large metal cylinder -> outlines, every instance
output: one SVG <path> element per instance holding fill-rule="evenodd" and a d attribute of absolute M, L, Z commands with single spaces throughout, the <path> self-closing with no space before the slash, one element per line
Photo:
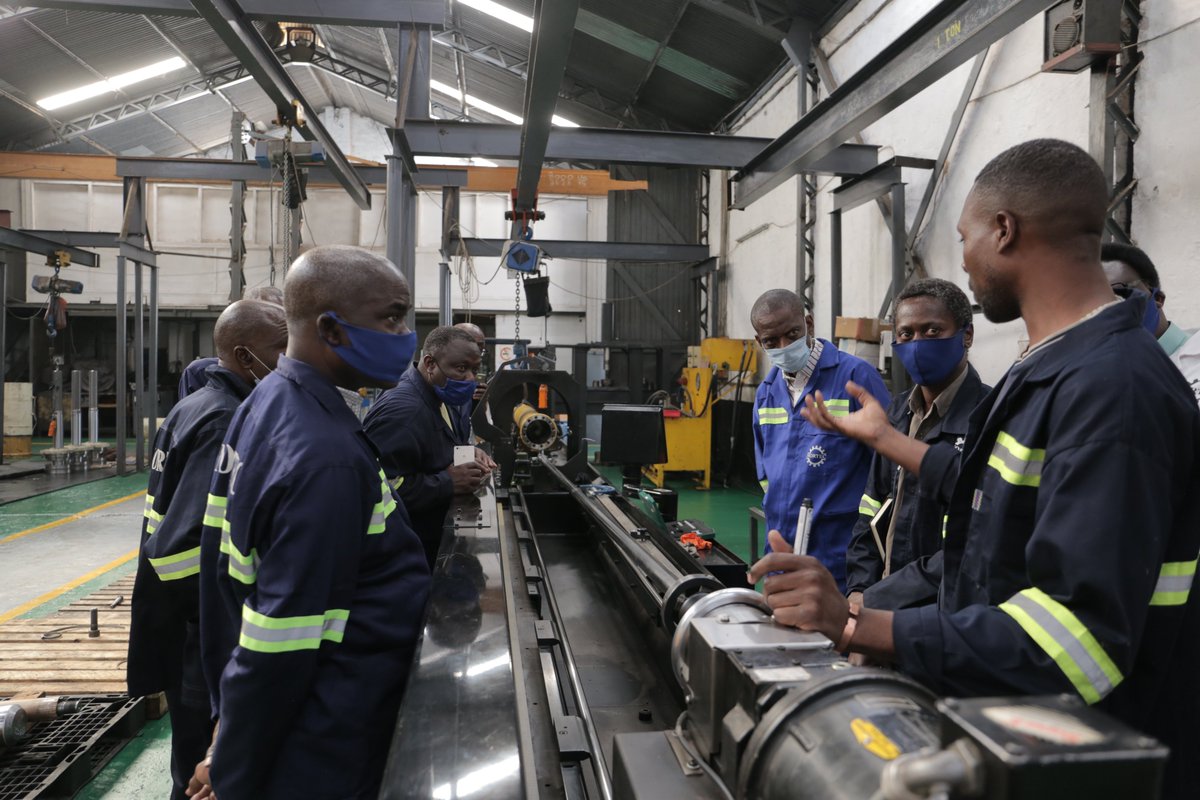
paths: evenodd
<path fill-rule="evenodd" d="M 718 775 L 736 797 L 763 800 L 832 800 L 869 798 L 879 789 L 884 768 L 898 757 L 940 744 L 935 698 L 918 683 L 895 673 L 867 667 L 856 667 L 834 652 L 828 638 L 772 623 L 772 612 L 762 595 L 748 590 L 730 589 L 700 596 L 686 611 L 672 636 L 671 664 L 688 700 L 688 736 L 702 759 L 714 766 Z"/>
<path fill-rule="evenodd" d="M 557 443 L 559 434 L 558 426 L 552 418 L 538 410 L 528 403 L 520 403 L 513 408 L 513 420 L 521 447 L 529 452 L 540 453 L 547 451 Z"/>

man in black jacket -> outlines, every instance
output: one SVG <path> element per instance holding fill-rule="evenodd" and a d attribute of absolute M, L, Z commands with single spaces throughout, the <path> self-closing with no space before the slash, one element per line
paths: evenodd
<path fill-rule="evenodd" d="M 257 382 L 270 374 L 287 345 L 286 320 L 282 306 L 257 300 L 233 302 L 219 317 L 213 333 L 219 361 L 207 369 L 207 384 L 180 401 L 168 415 L 155 438 L 142 531 L 140 552 L 133 596 L 127 677 L 131 697 L 166 692 L 172 728 L 172 797 L 181 800 L 197 763 L 203 759 L 212 737 L 209 697 L 202 674 L 198 627 L 199 605 L 200 536 L 213 469 L 232 416 Z"/>
<path fill-rule="evenodd" d="M 470 431 L 457 408 L 470 402 L 476 386 L 475 376 L 481 362 L 481 351 L 469 332 L 445 325 L 433 330 L 425 339 L 421 361 L 403 374 L 398 385 L 384 393 L 368 412 L 363 429 L 381 453 L 381 463 L 388 480 L 399 495 L 424 546 L 431 568 L 435 562 L 446 515 L 454 496 L 473 493 L 495 465 L 491 458 L 476 447 L 472 461 L 455 464 L 455 446 L 470 446 Z"/>
<path fill-rule="evenodd" d="M 899 295 L 896 306 L 894 355 L 902 361 L 917 386 L 894 400 L 887 414 L 890 425 L 902 434 L 932 445 L 941 443 L 961 452 L 971 412 L 989 390 L 967 359 L 973 336 L 972 312 L 966 294 L 953 283 L 940 279 L 921 279 L 907 286 Z M 921 488 L 918 476 L 878 453 L 874 455 L 847 555 L 847 590 L 852 601 L 876 608 L 904 608 L 935 602 L 941 578 L 940 555 L 947 511 L 945 503 Z"/>

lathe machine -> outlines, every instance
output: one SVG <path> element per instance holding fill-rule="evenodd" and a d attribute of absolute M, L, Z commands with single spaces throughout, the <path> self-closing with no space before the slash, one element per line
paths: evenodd
<path fill-rule="evenodd" d="M 698 798 L 913 800 L 917 798 L 1031 800 L 1035 798 L 1156 798 L 1166 749 L 1074 699 L 1059 697 L 940 700 L 906 677 L 884 669 L 851 666 L 824 637 L 775 624 L 762 596 L 746 585 L 746 565 L 698 522 L 676 519 L 674 495 L 638 486 L 641 467 L 663 456 L 661 407 L 606 407 L 601 451 L 606 460 L 623 463 L 628 480 L 614 487 L 591 466 L 582 436 L 583 390 L 565 372 L 501 371 L 474 415 L 475 431 L 490 443 L 502 470 L 474 496 L 455 501 L 447 518 L 424 631 L 396 729 L 381 798 L 577 798 L 635 800 Z"/>

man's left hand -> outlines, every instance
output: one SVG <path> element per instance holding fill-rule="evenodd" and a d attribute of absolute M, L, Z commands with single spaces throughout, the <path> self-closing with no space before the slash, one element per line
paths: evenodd
<path fill-rule="evenodd" d="M 494 460 L 491 456 L 482 449 L 477 447 L 475 452 L 476 458 L 476 463 L 480 465 L 486 472 L 491 472 L 497 469 L 499 465 Z"/>
<path fill-rule="evenodd" d="M 774 618 L 777 622 L 807 631 L 819 632 L 836 643 L 840 639 L 849 616 L 849 605 L 829 571 L 816 559 L 809 556 L 793 554 L 789 545 L 777 530 L 769 532 L 769 542 L 772 552 L 754 564 L 747 575 L 752 584 L 765 577 L 763 594 L 774 612 Z"/>

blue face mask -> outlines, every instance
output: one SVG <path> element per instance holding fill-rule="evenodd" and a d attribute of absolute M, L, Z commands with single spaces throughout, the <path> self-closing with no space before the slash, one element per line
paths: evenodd
<path fill-rule="evenodd" d="M 936 386 L 948 379 L 961 362 L 965 352 L 964 331 L 960 331 L 950 338 L 932 339 L 923 339 L 893 344 L 893 352 L 900 360 L 916 384 L 926 386 Z"/>
<path fill-rule="evenodd" d="M 784 348 L 764 349 L 772 364 L 778 367 L 783 371 L 789 373 L 798 373 L 804 368 L 811 354 L 811 348 L 806 338 L 800 338 Z"/>
<path fill-rule="evenodd" d="M 445 386 L 433 386 L 434 392 L 445 405 L 452 407 L 462 406 L 472 399 L 478 384 L 476 380 L 457 380 L 448 378 Z"/>
<path fill-rule="evenodd" d="M 335 346 L 336 351 L 343 361 L 366 377 L 384 384 L 394 385 L 410 364 L 416 349 L 417 337 L 415 331 L 397 335 L 355 326 L 346 322 L 332 310 L 328 315 L 342 326 L 350 340 L 348 344 Z"/>
<path fill-rule="evenodd" d="M 1157 335 L 1157 329 L 1160 319 L 1160 312 L 1156 300 L 1159 290 L 1151 288 L 1142 323 L 1144 328 L 1153 335 Z"/>

